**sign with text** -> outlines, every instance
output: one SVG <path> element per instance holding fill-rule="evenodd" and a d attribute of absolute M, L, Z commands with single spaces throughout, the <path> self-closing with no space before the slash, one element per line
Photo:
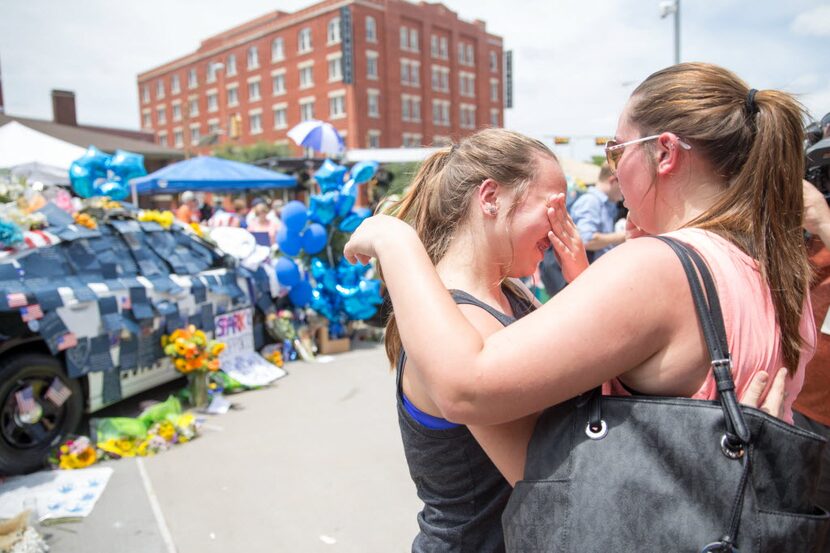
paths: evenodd
<path fill-rule="evenodd" d="M 226 347 L 220 357 L 220 361 L 224 364 L 224 358 L 240 353 L 254 352 L 253 321 L 253 309 L 249 308 L 218 315 L 214 317 L 215 327 L 214 339 L 225 343 Z"/>

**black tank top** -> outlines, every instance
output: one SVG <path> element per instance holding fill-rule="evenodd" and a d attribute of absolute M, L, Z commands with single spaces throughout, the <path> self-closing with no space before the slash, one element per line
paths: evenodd
<path fill-rule="evenodd" d="M 397 366 L 397 407 L 400 430 L 411 477 L 424 506 L 418 516 L 419 532 L 412 544 L 412 553 L 498 553 L 505 552 L 501 516 L 512 489 L 467 428 L 463 425 L 445 430 L 435 430 L 424 427 L 405 410 L 402 401 L 402 377 L 405 354 L 402 350 Z M 450 290 L 456 304 L 467 304 L 481 307 L 506 326 L 535 308 L 527 297 L 518 297 L 505 288 L 505 293 L 516 317 L 512 317 L 500 312 L 463 291 Z"/>

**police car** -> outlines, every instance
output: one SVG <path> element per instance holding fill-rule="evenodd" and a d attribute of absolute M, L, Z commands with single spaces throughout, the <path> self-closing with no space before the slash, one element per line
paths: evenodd
<path fill-rule="evenodd" d="M 50 204 L 44 209 L 49 224 L 45 230 L 25 232 L 23 244 L 0 253 L 0 474 L 15 474 L 40 468 L 49 451 L 75 430 L 84 412 L 92 412 L 180 376 L 161 351 L 161 336 L 190 323 L 210 334 L 229 316 L 236 324 L 248 324 L 256 349 L 264 345 L 263 315 L 273 308 L 274 274 L 263 266 L 247 268 L 213 244 L 202 239 L 187 226 L 176 223 L 166 228 L 153 221 L 137 221 L 135 214 L 122 209 L 106 214 L 94 229 L 79 226 L 64 212 Z"/>

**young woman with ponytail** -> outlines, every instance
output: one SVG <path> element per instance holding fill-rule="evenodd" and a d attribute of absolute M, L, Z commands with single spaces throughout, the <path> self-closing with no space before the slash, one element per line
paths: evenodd
<path fill-rule="evenodd" d="M 614 143 L 607 147 L 608 160 L 619 180 L 632 224 L 648 234 L 672 236 L 698 250 L 713 274 L 723 309 L 738 396 L 747 392 L 757 375 L 788 366 L 782 418 L 792 423 L 792 405 L 804 379 L 804 366 L 812 356 L 817 338 L 807 295 L 809 272 L 801 231 L 803 155 L 801 107 L 787 93 L 751 89 L 731 72 L 710 64 L 684 63 L 651 74 L 633 93 L 619 120 Z M 436 273 L 428 239 L 397 218 L 376 215 L 362 223 L 344 249 L 350 260 L 378 257 L 396 314 L 396 326 L 408 355 L 407 372 L 416 376 L 437 413 L 458 424 L 489 425 L 519 419 L 605 383 L 608 393 L 627 394 L 629 390 L 651 395 L 712 399 L 717 395 L 685 273 L 672 250 L 655 239 L 632 239 L 602 257 L 548 303 L 509 326 L 482 334 L 457 306 Z M 557 239 L 568 225 L 560 208 L 551 215 L 552 239 L 561 257 L 570 253 Z M 515 454 L 523 459 L 525 443 L 511 443 Z M 486 217 L 486 201 L 477 216 Z"/>

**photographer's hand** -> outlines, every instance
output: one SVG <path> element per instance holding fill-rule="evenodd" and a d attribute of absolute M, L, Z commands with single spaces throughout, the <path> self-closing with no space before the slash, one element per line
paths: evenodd
<path fill-rule="evenodd" d="M 802 180 L 804 204 L 803 226 L 806 230 L 820 238 L 826 248 L 830 249 L 830 209 L 822 193 L 808 181 Z"/>

